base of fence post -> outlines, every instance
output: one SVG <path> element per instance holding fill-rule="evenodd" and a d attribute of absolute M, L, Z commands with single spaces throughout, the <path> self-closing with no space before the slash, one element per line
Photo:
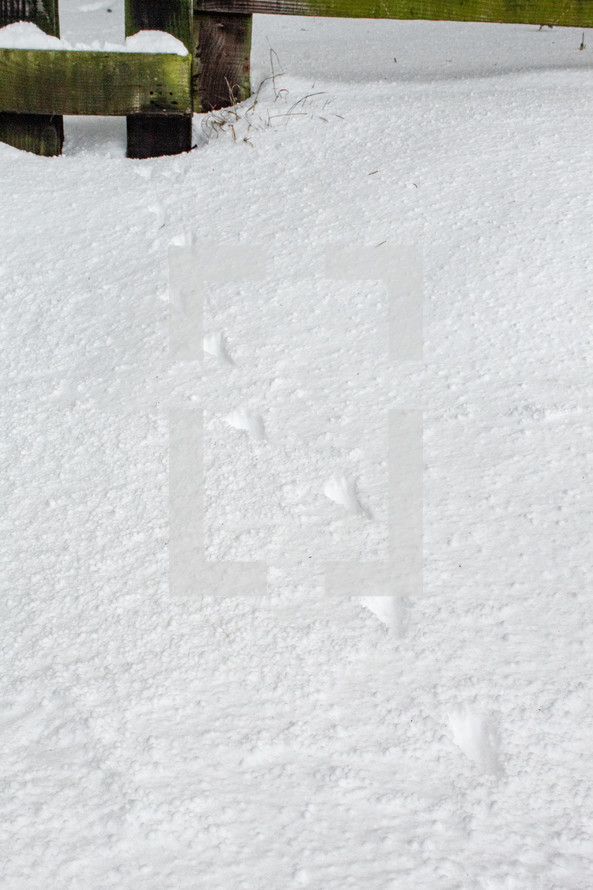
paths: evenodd
<path fill-rule="evenodd" d="M 213 13 L 196 12 L 194 16 L 195 76 L 194 111 L 208 111 L 229 106 L 248 98 L 250 94 L 250 63 L 252 20 L 251 14 Z"/>
<path fill-rule="evenodd" d="M 0 112 L 0 141 L 19 149 L 49 157 L 61 154 L 64 138 L 63 117 L 59 115 L 47 115 Z M 49 35 L 60 38 L 58 0 L 43 0 L 43 2 L 22 2 L 22 0 L 0 0 L 0 27 L 23 21 L 32 22 Z"/>
<path fill-rule="evenodd" d="M 135 114 L 127 116 L 127 154 L 128 158 L 145 159 L 160 156 L 177 154 L 191 150 L 192 146 L 192 114 L 176 115 L 149 115 Z"/>
<path fill-rule="evenodd" d="M 47 157 L 60 155 L 62 150 L 64 138 L 63 117 L 59 115 L 47 115 L 0 112 L 0 141 L 19 149 L 35 153 Z"/>

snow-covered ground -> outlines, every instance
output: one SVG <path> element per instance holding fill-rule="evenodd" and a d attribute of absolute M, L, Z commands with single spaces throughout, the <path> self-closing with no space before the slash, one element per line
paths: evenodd
<path fill-rule="evenodd" d="M 513 26 L 262 18 L 254 26 L 254 88 L 267 75 L 257 105 L 195 119 L 196 150 L 185 156 L 144 161 L 125 160 L 125 122 L 67 118 L 64 157 L 44 160 L 0 145 L 2 328 L 2 630 L 0 645 L 0 884 L 8 890 L 287 890 L 304 886 L 321 890 L 533 890 L 593 887 L 593 637 L 589 582 L 593 517 L 591 425 L 592 55 L 580 31 Z M 325 597 L 322 568 L 328 559 L 384 559 L 387 539 L 387 413 L 409 407 L 424 410 L 424 591 L 367 608 L 356 598 Z M 212 559 L 267 560 L 269 591 L 265 597 L 172 599 L 168 589 L 168 408 L 204 408 L 207 555 Z M 170 363 L 168 355 L 168 246 L 189 243 L 252 247 L 269 257 L 266 278 L 207 286 L 204 363 Z M 416 245 L 424 255 L 424 362 L 397 363 L 387 359 L 387 294 L 380 282 L 332 281 L 324 276 L 324 250 L 335 243 L 374 246 Z M 66 41 L 123 41 L 123 4 L 62 2 L 62 34 Z"/>

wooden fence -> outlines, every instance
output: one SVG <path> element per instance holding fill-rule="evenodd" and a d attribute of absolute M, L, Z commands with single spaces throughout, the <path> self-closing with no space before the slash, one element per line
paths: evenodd
<path fill-rule="evenodd" d="M 252 17 L 254 13 L 361 18 L 410 19 L 512 23 L 586 28 L 593 26 L 593 0 L 379 0 L 126 0 L 126 37 L 144 29 L 169 32 L 183 43 L 189 54 L 101 52 L 89 51 L 0 49 L 0 141 L 46 156 L 60 154 L 63 143 L 63 114 L 125 115 L 127 119 L 128 157 L 143 158 L 191 150 L 191 114 L 225 106 L 248 97 Z M 0 27 L 19 21 L 33 22 L 46 33 L 59 38 L 58 0 L 0 0 Z"/>

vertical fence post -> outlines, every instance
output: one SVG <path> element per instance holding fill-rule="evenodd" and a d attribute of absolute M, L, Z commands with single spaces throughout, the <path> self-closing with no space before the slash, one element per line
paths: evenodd
<path fill-rule="evenodd" d="M 63 117 L 59 115 L 28 114 L 4 112 L 0 111 L 0 141 L 22 150 L 30 151 L 43 156 L 53 156 L 61 154 L 64 138 Z M 59 37 L 59 21 L 58 0 L 39 0 L 35 3 L 24 0 L 0 0 L 0 27 L 20 21 L 32 22 L 49 35 Z"/>
<path fill-rule="evenodd" d="M 194 44 L 196 48 L 195 63 L 195 110 L 208 111 L 228 106 L 248 98 L 250 94 L 250 64 L 252 21 L 252 15 L 196 11 L 194 15 Z"/>
<path fill-rule="evenodd" d="M 147 158 L 178 153 L 191 150 L 192 144 L 192 114 L 167 114 L 149 115 L 136 114 L 127 116 L 127 155 L 131 158 Z M 141 30 L 157 30 L 169 33 L 178 38 L 185 46 L 193 55 L 192 21 L 193 7 L 192 0 L 126 0 L 125 15 L 126 36 L 130 36 Z"/>

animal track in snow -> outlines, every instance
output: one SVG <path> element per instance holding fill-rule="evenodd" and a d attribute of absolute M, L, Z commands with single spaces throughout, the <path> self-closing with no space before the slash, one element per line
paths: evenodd
<path fill-rule="evenodd" d="M 244 409 L 237 409 L 225 418 L 226 422 L 235 429 L 246 431 L 252 437 L 258 440 L 262 440 L 266 438 L 264 425 L 261 416 L 258 414 L 250 412 Z"/>
<path fill-rule="evenodd" d="M 395 634 L 400 637 L 404 636 L 406 621 L 406 613 L 409 602 L 406 597 L 396 596 L 367 596 L 359 598 L 361 605 L 368 609 L 387 627 Z"/>
<path fill-rule="evenodd" d="M 499 761 L 499 747 L 500 743 L 498 731 L 492 720 L 485 717 L 476 711 L 466 706 L 460 706 L 448 715 L 448 723 L 455 743 L 467 757 L 481 767 L 483 771 L 491 773 L 499 773 L 501 769 Z"/>
<path fill-rule="evenodd" d="M 205 335 L 203 339 L 203 345 L 204 351 L 216 358 L 219 364 L 228 364 L 233 365 L 234 363 L 228 352 L 223 332 L 217 332 Z"/>
<path fill-rule="evenodd" d="M 149 212 L 155 215 L 155 225 L 157 229 L 164 227 L 166 219 L 166 211 L 165 207 L 163 203 L 159 201 L 155 201 L 147 208 Z"/>
<path fill-rule="evenodd" d="M 349 512 L 356 515 L 363 515 L 371 519 L 371 513 L 361 505 L 358 495 L 355 482 L 347 478 L 345 474 L 335 474 L 325 483 L 323 491 L 326 497 L 345 508 Z"/>

